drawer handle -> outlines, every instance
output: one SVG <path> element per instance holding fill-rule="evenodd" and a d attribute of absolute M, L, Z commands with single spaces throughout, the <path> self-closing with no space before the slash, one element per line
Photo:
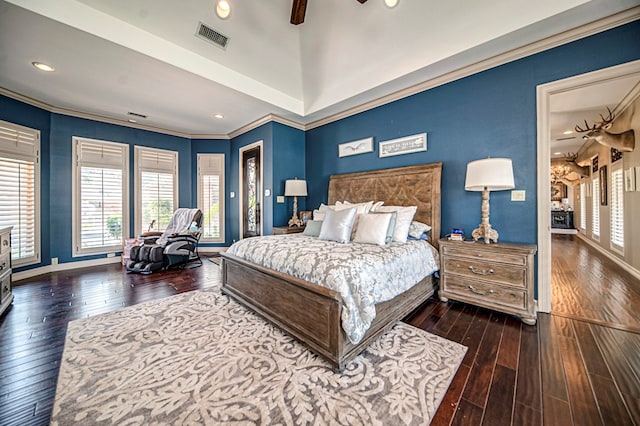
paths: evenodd
<path fill-rule="evenodd" d="M 4 269 L 6 266 L 6 262 L 3 262 L 0 266 L 0 271 L 4 270 Z"/>
<path fill-rule="evenodd" d="M 494 271 L 493 269 L 476 269 L 474 266 L 470 265 L 469 268 L 474 274 L 483 275 L 489 275 L 495 272 Z"/>
<path fill-rule="evenodd" d="M 491 289 L 487 292 L 481 292 L 471 285 L 468 286 L 468 287 L 473 293 L 484 296 L 494 294 L 494 290 Z"/>
<path fill-rule="evenodd" d="M 7 246 L 9 245 L 9 241 L 10 240 L 6 239 L 2 241 L 2 245 L 6 247 Z"/>

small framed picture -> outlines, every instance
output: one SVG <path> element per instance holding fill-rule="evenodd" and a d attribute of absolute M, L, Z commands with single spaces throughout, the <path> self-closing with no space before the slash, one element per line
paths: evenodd
<path fill-rule="evenodd" d="M 312 211 L 300 211 L 299 213 L 299 217 L 302 222 L 305 227 L 307 223 L 307 222 L 312 219 Z"/>

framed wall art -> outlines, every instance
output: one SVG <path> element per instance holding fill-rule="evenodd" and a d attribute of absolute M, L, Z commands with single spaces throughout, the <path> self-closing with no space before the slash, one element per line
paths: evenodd
<path fill-rule="evenodd" d="M 427 134 L 424 133 L 401 138 L 379 142 L 379 156 L 380 158 L 405 154 L 427 151 Z"/>
<path fill-rule="evenodd" d="M 607 180 L 608 176 L 607 175 L 607 167 L 607 165 L 600 166 L 599 171 L 600 198 L 600 206 L 608 206 L 608 200 L 607 187 L 608 189 Z"/>
<path fill-rule="evenodd" d="M 338 155 L 340 158 L 343 157 L 360 154 L 371 152 L 373 151 L 373 137 L 371 137 L 362 139 L 344 143 L 338 145 Z"/>

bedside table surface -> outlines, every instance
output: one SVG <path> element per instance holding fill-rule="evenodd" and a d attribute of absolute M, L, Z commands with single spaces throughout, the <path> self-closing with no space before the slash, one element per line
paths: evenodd
<path fill-rule="evenodd" d="M 278 235 L 289 234 L 300 233 L 304 231 L 305 227 L 299 227 L 295 226 L 291 227 L 287 226 L 281 226 L 275 227 L 276 226 L 272 227 L 272 231 L 273 235 Z"/>

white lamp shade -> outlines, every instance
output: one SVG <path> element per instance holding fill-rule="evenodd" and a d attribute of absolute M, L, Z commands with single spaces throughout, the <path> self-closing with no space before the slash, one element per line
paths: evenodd
<path fill-rule="evenodd" d="M 285 185 L 285 196 L 307 196 L 307 186 L 305 180 L 300 180 L 294 179 L 296 180 L 286 180 Z"/>
<path fill-rule="evenodd" d="M 511 159 L 503 158 L 489 158 L 469 162 L 467 166 L 465 186 L 465 190 L 472 191 L 483 191 L 485 188 L 491 191 L 513 189 L 515 186 Z"/>

